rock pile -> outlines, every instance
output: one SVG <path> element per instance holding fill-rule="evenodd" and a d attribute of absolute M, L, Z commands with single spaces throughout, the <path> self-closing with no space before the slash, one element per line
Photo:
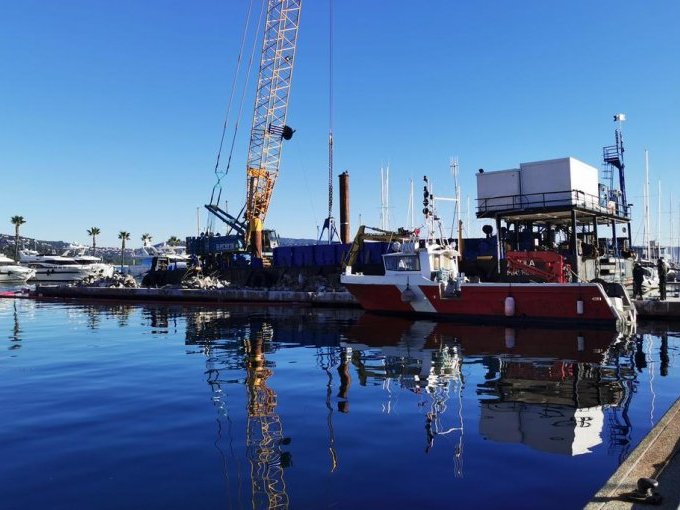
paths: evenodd
<path fill-rule="evenodd" d="M 123 287 L 130 288 L 137 288 L 139 287 L 134 278 L 130 275 L 125 275 L 115 272 L 112 277 L 103 277 L 100 275 L 93 274 L 86 277 L 84 279 L 77 283 L 77 286 L 96 287 L 105 287 L 109 288 L 112 287 L 119 288 Z"/>
<path fill-rule="evenodd" d="M 229 282 L 225 280 L 221 280 L 214 276 L 202 276 L 200 273 L 186 278 L 182 282 L 181 288 L 198 289 L 220 289 L 230 286 Z"/>

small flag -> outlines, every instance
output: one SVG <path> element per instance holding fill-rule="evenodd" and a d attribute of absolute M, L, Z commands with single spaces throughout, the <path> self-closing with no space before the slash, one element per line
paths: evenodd
<path fill-rule="evenodd" d="M 625 114 L 621 113 L 614 115 L 614 121 L 625 121 L 626 119 Z"/>

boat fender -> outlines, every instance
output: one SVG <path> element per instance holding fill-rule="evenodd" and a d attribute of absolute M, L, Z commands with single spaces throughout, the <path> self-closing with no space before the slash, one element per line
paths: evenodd
<path fill-rule="evenodd" d="M 412 290 L 408 287 L 402 292 L 401 297 L 402 302 L 406 303 L 410 303 L 416 299 L 416 295 L 413 290 Z"/>
<path fill-rule="evenodd" d="M 515 329 L 513 328 L 505 328 L 505 347 L 509 349 L 511 349 L 515 347 Z"/>
<path fill-rule="evenodd" d="M 578 315 L 583 315 L 584 311 L 584 302 L 582 299 L 578 299 L 576 305 L 576 310 Z"/>
<path fill-rule="evenodd" d="M 511 317 L 515 315 L 515 301 L 514 297 L 510 296 L 505 297 L 504 308 L 504 312 L 506 317 Z"/>
<path fill-rule="evenodd" d="M 577 348 L 578 352 L 583 352 L 585 349 L 585 340 L 584 336 L 580 335 L 578 335 L 577 338 Z"/>

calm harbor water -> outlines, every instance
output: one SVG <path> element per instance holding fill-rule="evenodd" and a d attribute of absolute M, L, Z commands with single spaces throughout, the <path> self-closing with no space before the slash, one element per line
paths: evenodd
<path fill-rule="evenodd" d="M 360 311 L 285 307 L 186 307 L 171 305 L 78 304 L 0 298 L 0 449 L 0 505 L 3 509 L 336 508 L 581 508 L 678 397 L 678 327 L 661 324 L 640 325 L 637 336 L 627 340 L 609 332 L 518 329 L 468 326 L 374 316 Z"/>

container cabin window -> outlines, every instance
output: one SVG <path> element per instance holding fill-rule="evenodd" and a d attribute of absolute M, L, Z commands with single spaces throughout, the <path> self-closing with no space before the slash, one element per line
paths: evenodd
<path fill-rule="evenodd" d="M 396 256 L 384 257 L 385 269 L 393 271 L 419 271 L 420 269 L 419 261 L 417 255 L 408 255 L 406 256 Z"/>

